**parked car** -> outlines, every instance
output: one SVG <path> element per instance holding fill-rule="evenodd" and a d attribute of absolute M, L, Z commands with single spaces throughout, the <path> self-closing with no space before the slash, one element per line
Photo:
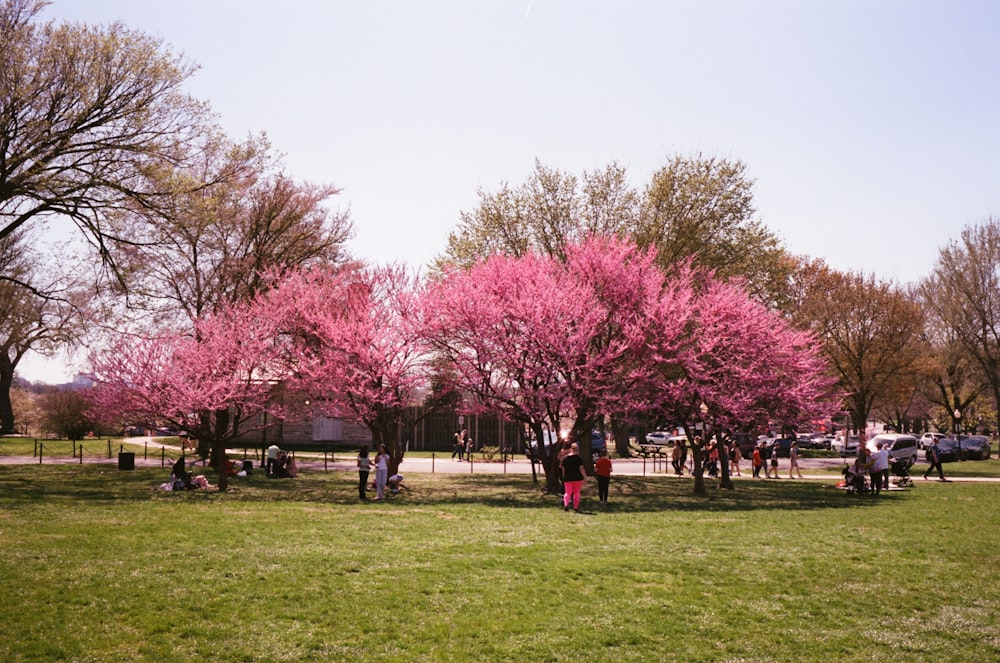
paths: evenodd
<path fill-rule="evenodd" d="M 775 438 L 769 445 L 773 453 L 779 458 L 788 458 L 790 455 L 790 451 L 792 440 L 788 438 Z"/>
<path fill-rule="evenodd" d="M 670 440 L 673 436 L 673 433 L 669 431 L 653 431 L 645 435 L 646 444 L 653 444 L 667 446 Z"/>
<path fill-rule="evenodd" d="M 860 442 L 860 437 L 856 435 L 851 435 L 848 439 L 846 445 L 843 436 L 834 439 L 831 444 L 831 449 L 837 452 L 843 457 L 857 455 Z"/>
<path fill-rule="evenodd" d="M 890 460 L 902 460 L 912 464 L 912 460 L 916 459 L 918 452 L 918 440 L 915 436 L 907 434 L 889 433 L 884 433 L 872 437 L 867 443 L 868 450 L 875 451 L 879 442 L 887 450 Z"/>
<path fill-rule="evenodd" d="M 925 432 L 920 438 L 918 442 L 919 449 L 924 449 L 929 446 L 933 440 L 940 440 L 947 437 L 944 433 Z"/>
<path fill-rule="evenodd" d="M 591 447 L 592 453 L 596 454 L 601 451 L 607 451 L 607 443 L 605 437 L 598 431 L 592 431 Z"/>
<path fill-rule="evenodd" d="M 744 433 L 735 433 L 731 436 L 740 451 L 741 456 L 744 458 L 749 458 L 752 454 L 753 450 L 757 444 L 757 440 L 753 438 L 750 434 Z"/>
<path fill-rule="evenodd" d="M 938 457 L 941 463 L 959 461 L 959 450 L 957 441 L 952 438 L 942 438 L 937 441 Z M 925 451 L 925 459 L 929 460 L 930 451 L 928 447 Z"/>
<path fill-rule="evenodd" d="M 966 460 L 989 460 L 991 453 L 991 444 L 989 438 L 982 436 L 969 436 L 961 438 L 961 448 L 963 456 Z"/>

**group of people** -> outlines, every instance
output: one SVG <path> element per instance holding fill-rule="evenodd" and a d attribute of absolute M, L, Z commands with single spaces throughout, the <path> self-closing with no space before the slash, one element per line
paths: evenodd
<path fill-rule="evenodd" d="M 558 454 L 558 459 L 563 489 L 563 510 L 567 512 L 572 504 L 573 512 L 579 512 L 582 488 L 587 476 L 586 464 L 579 452 L 579 445 L 575 442 L 561 442 Z M 598 487 L 599 504 L 606 505 L 608 500 L 611 476 L 613 469 L 613 464 L 606 451 L 602 449 L 598 452 L 598 456 L 594 463 L 594 472 Z"/>
<path fill-rule="evenodd" d="M 157 486 L 156 489 L 163 491 L 179 491 L 186 490 L 207 489 L 212 487 L 207 478 L 203 475 L 192 476 L 187 470 L 185 456 L 180 456 L 172 466 L 169 480 Z"/>
<path fill-rule="evenodd" d="M 882 442 L 876 442 L 876 448 L 873 452 L 864 444 L 860 445 L 854 462 L 851 467 L 844 469 L 845 485 L 859 494 L 868 489 L 872 495 L 879 495 L 883 489 L 889 490 L 889 459 L 888 450 L 884 448 Z M 868 485 L 864 484 L 866 474 L 869 479 Z"/>
<path fill-rule="evenodd" d="M 779 470 L 778 449 L 767 445 L 761 440 L 753 449 L 751 457 L 752 472 L 754 478 L 760 478 L 761 469 L 764 470 L 765 478 L 779 478 Z M 799 465 L 800 451 L 797 441 L 793 439 L 789 446 L 789 478 L 803 478 Z"/>
<path fill-rule="evenodd" d="M 295 478 L 298 474 L 298 466 L 294 456 L 281 449 L 276 445 L 272 444 L 267 448 L 266 463 L 266 475 L 270 478 Z"/>
<path fill-rule="evenodd" d="M 375 469 L 375 478 L 373 485 L 376 492 L 375 500 L 381 500 L 385 498 L 385 489 L 388 484 L 392 493 L 398 492 L 401 488 L 405 488 L 402 475 L 398 473 L 390 477 L 388 473 L 390 457 L 384 444 L 379 444 L 374 460 L 370 458 L 368 445 L 363 445 L 359 451 L 357 462 L 359 474 L 359 500 L 367 501 L 368 480 L 373 464 Z"/>
<path fill-rule="evenodd" d="M 467 459 L 471 462 L 474 449 L 474 443 L 467 429 L 460 429 L 455 432 L 454 437 L 453 451 L 450 458 L 454 460 L 457 455 L 459 462 Z"/>

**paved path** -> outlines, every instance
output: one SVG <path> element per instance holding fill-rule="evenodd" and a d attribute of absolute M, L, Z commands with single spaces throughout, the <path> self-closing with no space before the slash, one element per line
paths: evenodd
<path fill-rule="evenodd" d="M 474 457 L 473 462 L 453 460 L 446 451 L 432 458 L 407 456 L 400 467 L 400 473 L 485 474 L 528 474 L 532 472 L 531 463 L 522 455 L 504 463 L 482 461 Z M 670 479 L 690 479 L 690 473 L 677 477 L 667 462 L 661 459 L 655 460 L 639 458 L 614 459 L 614 474 L 618 476 L 658 476 Z M 136 454 L 135 463 L 138 467 L 169 467 L 181 450 L 178 446 L 159 443 L 155 438 L 130 438 L 125 441 L 133 445 L 146 445 L 149 451 L 145 459 L 140 452 Z M 296 453 L 300 468 L 316 471 L 356 471 L 355 455 L 344 452 L 324 461 L 322 457 L 311 453 Z M 817 474 L 814 470 L 843 467 L 844 462 L 841 458 L 799 459 L 804 480 L 838 481 L 837 475 L 829 473 Z M 39 464 L 38 458 L 31 456 L 0 456 L 0 464 Z M 60 456 L 42 458 L 42 464 L 78 464 L 80 459 Z M 1000 482 L 1000 477 L 948 477 L 952 482 Z M 927 464 L 920 460 L 911 471 L 911 477 L 918 483 Z M 107 464 L 117 466 L 118 461 L 116 456 L 110 459 L 85 458 L 85 464 Z M 779 469 L 780 480 L 788 481 L 788 459 L 781 459 Z M 744 460 L 741 464 L 742 478 L 751 478 L 752 474 L 749 462 Z M 161 448 L 167 453 L 165 465 L 161 459 Z M 239 459 L 241 455 L 234 453 L 231 457 Z M 539 475 L 543 471 L 536 465 Z M 196 469 L 200 464 L 191 466 Z"/>

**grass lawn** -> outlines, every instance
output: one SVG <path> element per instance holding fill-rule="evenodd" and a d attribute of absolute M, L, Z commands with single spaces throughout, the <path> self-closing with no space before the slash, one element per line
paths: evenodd
<path fill-rule="evenodd" d="M 0 587 L 0 660 L 8 661 L 686 661 L 1000 661 L 1000 594 L 995 587 L 1000 558 L 1000 484 L 924 483 L 875 498 L 849 496 L 825 481 L 737 481 L 737 490 L 692 498 L 690 481 L 635 477 L 613 482 L 610 506 L 598 509 L 595 486 L 587 485 L 582 513 L 564 513 L 553 496 L 541 496 L 525 475 L 407 475 L 409 490 L 384 502 L 358 503 L 354 473 L 307 473 L 294 480 L 265 480 L 258 472 L 228 492 L 161 493 L 150 489 L 166 478 L 163 469 L 142 468 L 131 472 L 86 465 L 0 466 Z"/>

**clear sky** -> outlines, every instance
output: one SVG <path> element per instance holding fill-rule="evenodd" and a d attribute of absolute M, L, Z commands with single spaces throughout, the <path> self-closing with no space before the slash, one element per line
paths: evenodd
<path fill-rule="evenodd" d="M 208 101 L 231 136 L 266 130 L 295 178 L 342 186 L 339 204 L 350 207 L 358 232 L 350 247 L 357 257 L 422 266 L 442 250 L 460 212 L 475 209 L 478 189 L 495 190 L 504 182 L 520 184 L 533 172 L 534 160 L 576 174 L 618 161 L 641 188 L 670 155 L 700 153 L 744 161 L 754 180 L 757 215 L 795 253 L 824 258 L 835 269 L 868 271 L 904 284 L 927 274 L 940 248 L 964 228 L 1000 213 L 1000 2 L 955 0 L 661 0 L 637 1 L 555 0 L 282 0 L 55 0 L 44 16 L 93 23 L 121 22 L 157 36 L 202 67 L 188 86 L 192 96 Z M 27 363 L 19 373 L 31 379 L 47 379 Z"/>

